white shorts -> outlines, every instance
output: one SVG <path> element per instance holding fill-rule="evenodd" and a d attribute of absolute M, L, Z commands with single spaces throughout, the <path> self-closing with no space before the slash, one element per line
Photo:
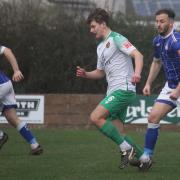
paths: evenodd
<path fill-rule="evenodd" d="M 175 101 L 170 98 L 170 93 L 171 93 L 173 89 L 172 89 L 168 87 L 168 83 L 166 83 L 164 87 L 160 93 L 156 100 L 156 102 L 159 102 L 164 103 L 169 105 L 173 108 L 174 108 L 178 106 L 179 109 L 180 107 L 180 97 L 176 100 Z"/>
<path fill-rule="evenodd" d="M 1 84 L 0 85 L 0 107 L 3 112 L 6 109 L 15 108 L 17 107 L 16 102 L 14 90 L 12 84 L 10 80 L 8 82 Z"/>

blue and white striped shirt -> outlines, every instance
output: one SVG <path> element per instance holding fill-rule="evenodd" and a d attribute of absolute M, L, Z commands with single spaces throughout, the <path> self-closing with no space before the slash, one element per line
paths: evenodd
<path fill-rule="evenodd" d="M 154 51 L 154 57 L 157 59 L 161 59 L 165 74 L 167 82 L 169 87 L 175 89 L 178 84 L 180 81 L 180 33 L 179 33 L 174 30 L 170 33 L 170 34 L 165 37 L 163 37 L 159 35 L 155 37 L 153 41 Z"/>
<path fill-rule="evenodd" d="M 5 82 L 9 81 L 9 79 L 1 70 L 0 73 L 0 84 L 7 83 Z M 0 54 L 3 54 L 5 49 L 5 47 L 0 45 Z"/>

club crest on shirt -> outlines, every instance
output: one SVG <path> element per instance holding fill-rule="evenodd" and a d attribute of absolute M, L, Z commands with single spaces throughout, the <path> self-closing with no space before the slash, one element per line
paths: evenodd
<path fill-rule="evenodd" d="M 108 42 L 107 41 L 106 48 L 109 48 L 110 46 L 110 42 Z"/>

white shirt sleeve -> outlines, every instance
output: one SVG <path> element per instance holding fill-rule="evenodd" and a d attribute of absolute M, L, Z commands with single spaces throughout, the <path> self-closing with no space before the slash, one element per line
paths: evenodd
<path fill-rule="evenodd" d="M 128 40 L 126 41 L 125 41 L 122 45 L 120 49 L 121 51 L 128 55 L 130 55 L 132 51 L 136 49 Z"/>
<path fill-rule="evenodd" d="M 136 49 L 130 42 L 128 39 L 121 35 L 121 36 L 118 35 L 114 37 L 114 39 L 115 43 L 120 50 L 121 51 L 127 55 L 130 55 L 132 51 Z"/>

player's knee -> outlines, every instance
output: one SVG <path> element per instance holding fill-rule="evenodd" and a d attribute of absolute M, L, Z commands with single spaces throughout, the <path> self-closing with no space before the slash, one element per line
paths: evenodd
<path fill-rule="evenodd" d="M 97 123 L 99 119 L 98 119 L 97 115 L 94 114 L 96 113 L 92 112 L 90 116 L 90 121 L 94 124 L 96 124 Z"/>
<path fill-rule="evenodd" d="M 152 113 L 150 113 L 148 117 L 148 123 L 157 123 L 158 121 L 158 116 L 156 114 Z"/>

